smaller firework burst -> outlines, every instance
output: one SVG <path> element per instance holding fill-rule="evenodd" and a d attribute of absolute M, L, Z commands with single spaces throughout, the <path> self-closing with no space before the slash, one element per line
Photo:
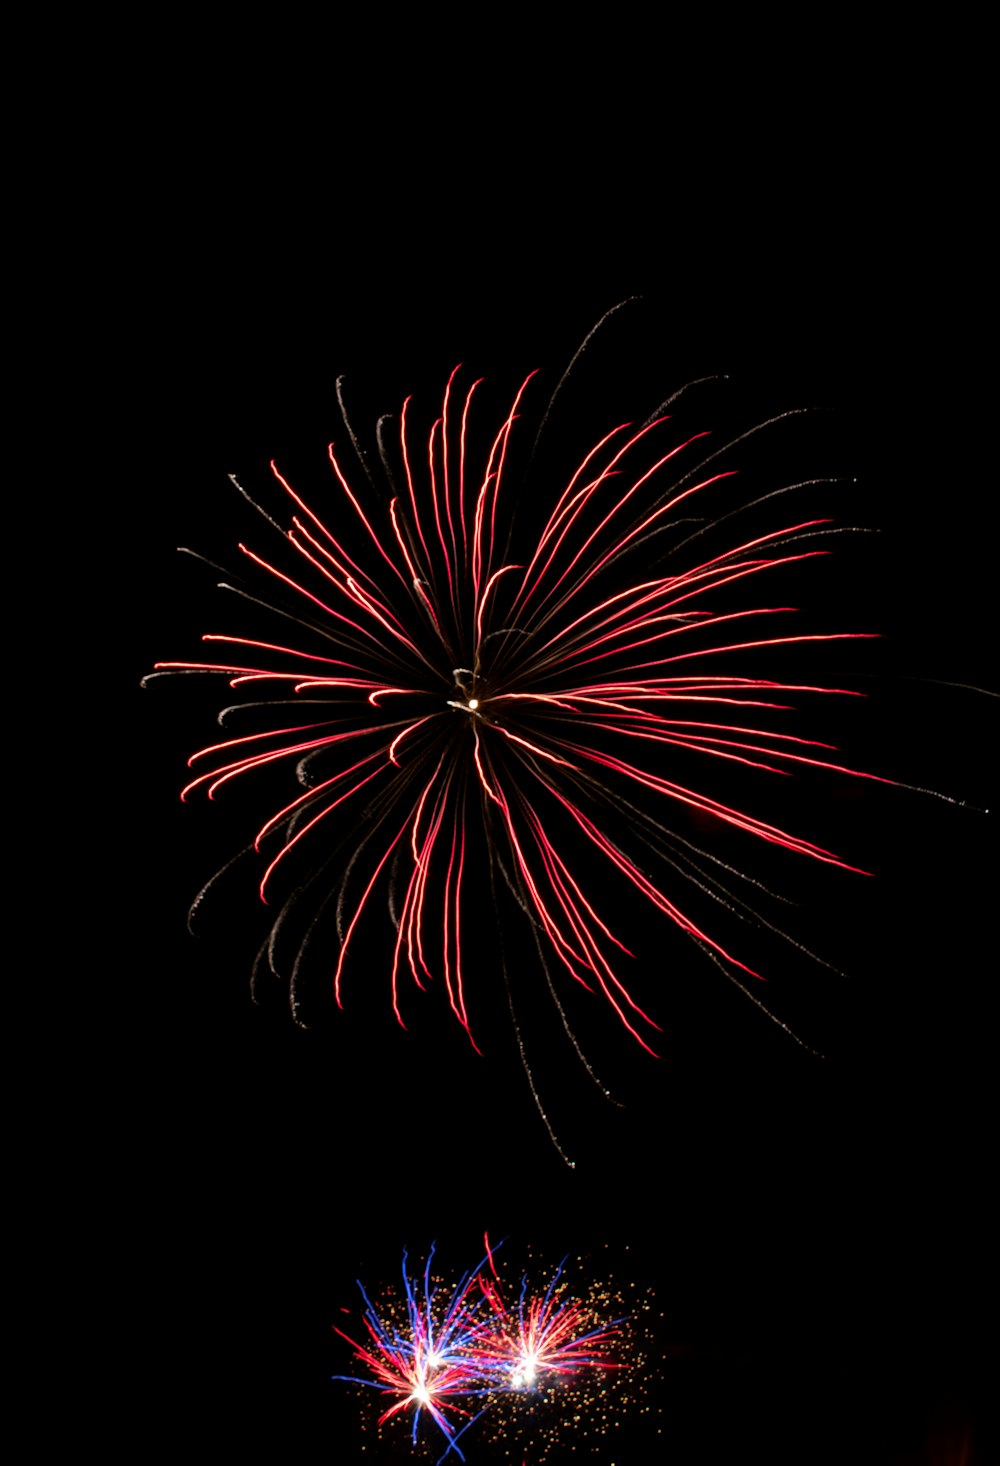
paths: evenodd
<path fill-rule="evenodd" d="M 392 1401 L 378 1419 L 379 1427 L 398 1414 L 410 1414 L 412 1444 L 419 1443 L 421 1416 L 428 1415 L 447 1442 L 439 1463 L 452 1454 L 465 1460 L 459 1441 L 472 1424 L 486 1414 L 491 1437 L 517 1446 L 527 1430 L 531 1432 L 533 1460 L 539 1460 L 569 1429 L 602 1439 L 623 1409 L 636 1403 L 631 1378 L 642 1361 L 636 1315 L 648 1307 L 648 1299 L 636 1297 L 629 1314 L 620 1294 L 596 1281 L 576 1288 L 570 1284 L 565 1257 L 539 1291 L 524 1272 L 517 1289 L 506 1289 L 488 1241 L 484 1258 L 449 1290 L 431 1283 L 431 1250 L 419 1284 L 410 1276 L 405 1252 L 402 1272 L 403 1292 L 374 1307 L 362 1287 L 369 1343 L 361 1344 L 338 1328 L 368 1372 L 366 1377 L 340 1375 L 335 1378 L 374 1387 Z"/>
<path fill-rule="evenodd" d="M 568 1294 L 563 1279 L 565 1258 L 542 1293 L 532 1294 L 527 1275 L 522 1278 L 517 1305 L 512 1310 L 504 1302 L 499 1288 L 487 1279 L 481 1282 L 494 1310 L 496 1325 L 486 1336 L 481 1347 L 498 1377 L 498 1384 L 522 1392 L 575 1376 L 588 1369 L 618 1368 L 613 1352 L 624 1318 L 610 1320 L 600 1312 L 591 1298 L 581 1299 Z"/>
<path fill-rule="evenodd" d="M 461 1456 L 456 1440 L 480 1412 L 476 1398 L 490 1389 L 475 1363 L 475 1341 L 486 1324 L 484 1295 L 476 1283 L 482 1264 L 463 1276 L 448 1295 L 431 1284 L 432 1246 L 420 1280 L 409 1273 L 407 1252 L 403 1253 L 402 1274 L 403 1294 L 376 1308 L 359 1282 L 365 1305 L 364 1322 L 370 1341 L 361 1344 L 341 1329 L 335 1331 L 353 1346 L 356 1358 L 369 1370 L 368 1377 L 334 1376 L 339 1380 L 373 1386 L 391 1402 L 377 1420 L 380 1426 L 395 1415 L 407 1414 L 412 1418 L 411 1439 L 417 1443 L 422 1415 L 426 1413 L 447 1440 L 446 1455 L 453 1449 Z"/>

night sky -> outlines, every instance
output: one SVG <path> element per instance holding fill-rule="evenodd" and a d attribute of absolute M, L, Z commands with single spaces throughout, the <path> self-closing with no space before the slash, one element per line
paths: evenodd
<path fill-rule="evenodd" d="M 728 373 L 719 413 L 818 406 L 816 425 L 797 439 L 805 466 L 848 474 L 843 516 L 880 534 L 842 543 L 809 608 L 826 623 L 883 631 L 882 643 L 859 659 L 871 697 L 851 718 L 831 714 L 855 764 L 984 807 L 994 795 L 995 700 L 919 679 L 990 685 L 985 386 L 968 362 L 982 287 L 981 257 L 928 230 L 920 148 L 886 161 L 822 126 L 794 164 L 757 147 L 698 154 L 705 167 L 682 169 L 669 143 L 647 148 L 609 182 L 598 140 L 532 146 L 527 133 L 480 178 L 427 151 L 404 167 L 398 150 L 354 160 L 341 127 L 325 173 L 282 142 L 217 129 L 203 150 L 162 148 L 163 190 L 148 193 L 132 239 L 142 261 L 125 330 L 131 455 L 115 467 L 131 551 L 118 568 L 126 607 L 122 686 L 136 759 L 117 796 L 123 822 L 114 1023 L 131 1086 L 115 1120 L 136 1223 L 124 1248 L 136 1352 L 151 1360 L 142 1430 L 224 1460 L 397 1463 L 412 1458 L 404 1433 L 360 1431 L 377 1404 L 329 1380 L 351 1364 L 331 1325 L 358 1313 L 355 1280 L 390 1282 L 405 1246 L 457 1272 L 477 1257 L 483 1233 L 547 1264 L 583 1255 L 594 1273 L 652 1288 L 655 1305 L 647 1404 L 605 1442 L 584 1429 L 548 1458 L 616 1463 L 968 1463 L 990 1459 L 995 1304 L 988 1194 L 995 1067 L 985 996 L 993 984 L 994 818 L 913 792 L 819 786 L 816 799 L 782 807 L 806 835 L 831 836 L 874 878 L 781 866 L 777 878 L 802 906 L 799 930 L 844 970 L 838 978 L 776 947 L 767 970 L 777 1007 L 825 1058 L 805 1052 L 759 1015 L 676 931 L 644 927 L 645 993 L 663 1030 L 660 1060 L 647 1059 L 585 1003 L 574 1009 L 625 1109 L 604 1105 L 531 995 L 532 1067 L 575 1170 L 562 1165 L 537 1117 L 498 994 L 483 994 L 483 1057 L 475 1056 L 437 993 L 413 1001 L 408 1033 L 393 1023 L 382 942 L 358 948 L 346 1012 L 298 1030 L 279 989 L 254 1006 L 248 983 L 260 925 L 251 881 L 194 940 L 184 930 L 188 902 L 275 806 L 247 779 L 215 807 L 177 802 L 187 754 L 213 739 L 223 685 L 137 684 L 154 661 L 196 657 L 201 630 L 239 630 L 239 607 L 212 589 L 215 577 L 173 554 L 183 544 L 232 565 L 241 536 L 266 555 L 273 533 L 241 505 L 226 474 L 260 485 L 274 456 L 317 501 L 328 492 L 327 442 L 343 436 L 332 385 L 345 372 L 365 435 L 412 390 L 432 402 L 456 361 L 505 385 L 537 365 L 556 375 L 602 312 L 629 294 L 643 296 L 634 337 L 607 345 L 606 380 L 642 384 L 642 408 L 694 376 Z M 499 1460 L 486 1421 L 466 1438 L 469 1464 Z M 971 206 L 957 182 L 938 205 L 971 226 Z"/>

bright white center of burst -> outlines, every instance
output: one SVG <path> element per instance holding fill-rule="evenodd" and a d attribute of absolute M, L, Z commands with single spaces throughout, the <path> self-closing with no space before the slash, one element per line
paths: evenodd
<path fill-rule="evenodd" d="M 518 1363 L 512 1372 L 511 1381 L 514 1388 L 523 1388 L 533 1384 L 536 1377 L 536 1359 L 534 1355 L 526 1354 Z"/>
<path fill-rule="evenodd" d="M 476 715 L 480 704 L 480 699 L 474 697 L 464 701 L 449 699 L 447 705 L 461 711 L 466 711 Z"/>
<path fill-rule="evenodd" d="M 415 1387 L 410 1398 L 420 1406 L 429 1404 L 430 1399 L 430 1392 L 425 1385 L 421 1384 Z"/>
<path fill-rule="evenodd" d="M 436 1368 L 442 1363 L 442 1357 L 437 1353 L 432 1351 L 427 1357 L 427 1363 L 430 1368 Z"/>

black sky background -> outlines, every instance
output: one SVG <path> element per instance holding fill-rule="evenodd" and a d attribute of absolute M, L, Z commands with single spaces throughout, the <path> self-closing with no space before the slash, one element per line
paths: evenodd
<path fill-rule="evenodd" d="M 325 488 L 325 444 L 341 433 L 332 384 L 343 371 L 376 417 L 416 390 L 433 399 L 456 361 L 505 380 L 539 365 L 558 372 L 599 315 L 626 295 L 644 296 L 645 344 L 628 373 L 666 391 L 708 371 L 725 372 L 762 406 L 820 405 L 819 451 L 856 477 L 849 507 L 882 533 L 850 562 L 845 613 L 887 633 L 876 666 L 903 675 L 990 684 L 987 391 L 973 362 L 986 286 L 970 172 L 929 167 L 934 127 L 870 134 L 842 102 L 801 122 L 795 152 L 781 128 L 690 145 L 652 112 L 602 129 L 520 131 L 467 153 L 453 135 L 442 156 L 430 127 L 389 147 L 316 115 L 250 130 L 245 121 L 151 139 L 151 172 L 119 242 L 129 283 L 121 340 L 129 457 L 115 468 L 118 524 L 136 548 L 117 569 L 128 611 L 121 679 L 136 750 L 123 817 L 120 935 L 109 1030 L 126 1083 L 110 1128 L 134 1223 L 122 1248 L 142 1354 L 159 1361 L 145 1381 L 141 1430 L 157 1441 L 198 1439 L 230 1460 L 407 1460 L 406 1442 L 357 1433 L 358 1399 L 328 1378 L 349 1364 L 330 1327 L 357 1304 L 354 1278 L 390 1279 L 405 1245 L 460 1270 L 476 1256 L 483 1232 L 555 1263 L 567 1252 L 653 1287 L 657 1305 L 650 1415 L 625 1421 L 615 1442 L 582 1441 L 599 1462 L 939 1462 L 989 1460 L 994 1290 L 988 1193 L 994 1098 L 990 1027 L 993 818 L 896 790 L 835 815 L 877 879 L 831 877 L 810 887 L 809 937 L 832 943 L 848 974 L 841 983 L 778 956 L 774 982 L 827 1058 L 803 1054 L 678 940 L 663 998 L 664 1059 L 642 1063 L 607 1045 L 630 1108 L 610 1112 L 556 1045 L 532 1057 L 575 1169 L 566 1170 L 547 1140 L 505 1031 L 480 1060 L 432 1001 L 403 1035 L 373 1000 L 327 1029 L 298 1031 L 280 1001 L 250 1004 L 251 937 L 241 929 L 192 940 L 183 927 L 188 901 L 262 814 L 250 787 L 213 810 L 177 803 L 186 755 L 212 738 L 214 697 L 161 683 L 132 693 L 153 661 L 194 655 L 196 635 L 235 619 L 204 577 L 173 555 L 178 543 L 222 555 L 248 527 L 225 475 L 260 480 L 272 455 Z M 966 691 L 897 680 L 856 724 L 858 762 L 983 806 L 991 802 L 990 702 Z M 486 1433 L 469 1439 L 469 1461 L 495 1459 Z M 378 996 L 383 973 L 358 974 Z"/>

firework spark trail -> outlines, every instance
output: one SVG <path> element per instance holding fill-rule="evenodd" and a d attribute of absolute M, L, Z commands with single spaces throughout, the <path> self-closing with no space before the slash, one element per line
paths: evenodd
<path fill-rule="evenodd" d="M 207 635 L 220 659 L 157 663 L 159 672 L 203 672 L 226 676 L 233 687 L 269 685 L 301 702 L 304 719 L 208 745 L 189 760 L 211 764 L 187 784 L 181 797 L 206 788 L 210 798 L 232 781 L 291 759 L 308 787 L 260 826 L 254 847 L 270 851 L 259 891 L 266 902 L 275 872 L 293 851 L 366 823 L 366 834 L 348 864 L 337 906 L 346 910 L 333 985 L 340 1006 L 348 947 L 380 884 L 405 860 L 390 977 L 393 1009 L 403 1025 L 403 973 L 420 989 L 440 978 L 451 1010 L 473 1042 L 461 938 L 478 874 L 466 838 L 477 806 L 488 846 L 501 839 L 537 930 L 572 982 L 599 990 L 636 1041 L 651 1052 L 648 1029 L 657 1027 L 623 982 L 614 953 L 627 951 L 570 867 L 580 843 L 732 973 L 759 975 L 702 928 L 599 822 L 597 786 L 623 809 L 632 799 L 682 807 L 810 859 L 856 870 L 832 851 L 669 777 L 662 755 L 673 748 L 715 763 L 783 776 L 810 768 L 870 779 L 830 757 L 833 745 L 760 726 L 750 710 L 788 711 L 798 693 L 849 693 L 844 689 L 690 667 L 700 661 L 730 662 L 756 652 L 855 638 L 859 633 L 742 635 L 743 626 L 790 615 L 794 608 L 770 603 L 732 607 L 713 598 L 827 551 L 797 547 L 828 521 L 800 518 L 664 574 L 651 571 L 648 547 L 682 503 L 707 501 L 730 472 L 701 473 L 719 449 L 695 462 L 703 432 L 669 444 L 670 418 L 617 425 L 585 454 L 522 554 L 510 555 L 511 445 L 531 375 L 523 382 L 491 441 L 479 474 L 468 456 L 474 380 L 456 413 L 457 367 L 428 435 L 422 465 L 404 403 L 397 442 L 404 480 L 380 521 L 364 508 L 331 444 L 328 457 L 349 511 L 337 535 L 272 463 L 275 480 L 294 507 L 285 537 L 288 571 L 241 544 L 242 555 L 271 583 L 273 603 L 248 595 L 319 642 L 316 651 L 234 635 Z M 642 575 L 621 586 L 629 556 L 644 559 Z M 279 910 L 273 934 L 300 897 L 296 890 Z M 698 885 L 687 861 L 671 861 L 674 872 Z M 312 783 L 304 774 L 318 760 L 324 776 Z"/>

